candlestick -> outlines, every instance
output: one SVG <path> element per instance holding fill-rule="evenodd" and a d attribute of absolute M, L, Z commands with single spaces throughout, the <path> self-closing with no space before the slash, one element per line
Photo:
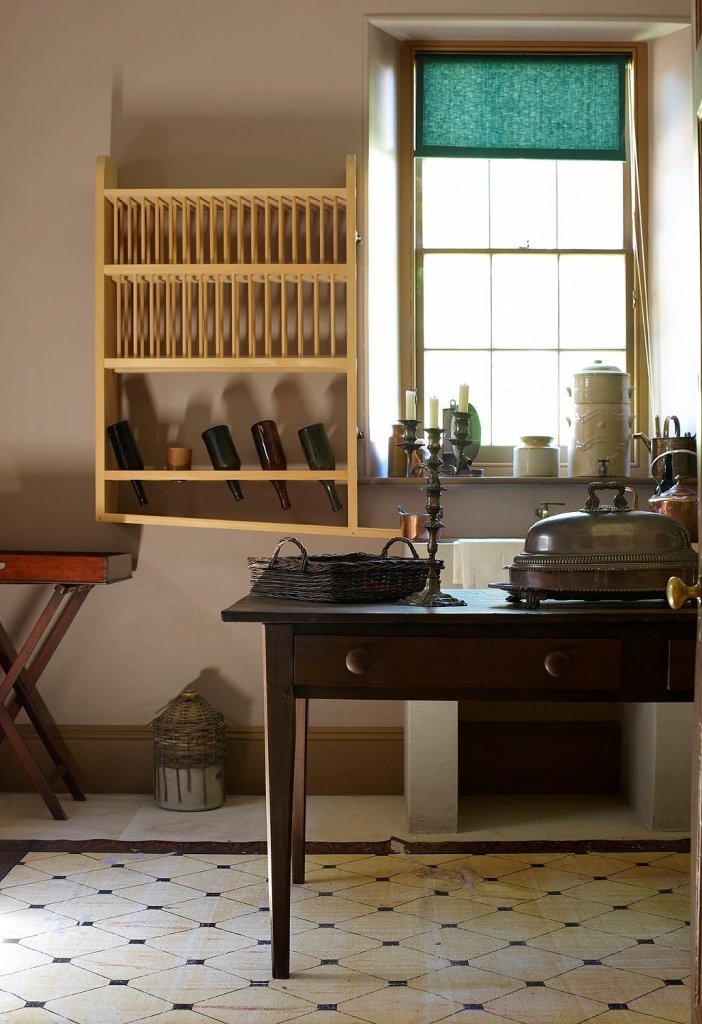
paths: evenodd
<path fill-rule="evenodd" d="M 429 401 L 429 428 L 439 428 L 439 420 L 438 416 L 439 404 L 438 397 L 431 397 Z"/>
<path fill-rule="evenodd" d="M 483 469 L 472 469 L 472 460 L 464 451 L 473 444 L 473 436 L 470 411 L 459 411 L 453 400 L 450 406 L 451 412 L 452 428 L 454 436 L 449 438 L 450 443 L 457 449 L 455 475 L 459 475 L 464 468 L 469 476 L 483 476 Z"/>
<path fill-rule="evenodd" d="M 472 460 L 467 457 L 464 453 L 465 449 L 472 442 L 469 411 L 465 410 L 453 409 L 454 432 L 455 436 L 450 438 L 450 442 L 458 449 L 457 454 L 456 475 L 460 474 L 462 468 L 466 468 L 470 471 Z"/>
<path fill-rule="evenodd" d="M 429 570 L 425 588 L 401 600 L 398 604 L 429 607 L 465 605 L 465 601 L 442 592 L 440 586 L 440 576 L 441 562 L 436 559 L 436 553 L 438 549 L 438 534 L 442 527 L 443 508 L 440 502 L 441 491 L 447 489 L 440 483 L 439 472 L 443 464 L 439 455 L 442 445 L 443 428 L 429 426 L 426 430 L 428 437 L 426 447 L 430 454 L 429 460 L 414 468 L 427 474 L 427 480 L 424 489 L 427 495 L 426 507 L 428 518 L 425 525 L 429 536 L 427 548 Z M 408 446 L 413 450 L 422 445 L 417 445 L 413 438 Z"/>
<path fill-rule="evenodd" d="M 416 418 L 416 393 L 412 390 L 407 390 L 405 393 L 405 418 L 408 420 L 412 420 Z"/>
<path fill-rule="evenodd" d="M 410 474 L 413 453 L 421 449 L 424 443 L 423 441 L 417 441 L 417 428 L 421 421 L 413 418 L 407 418 L 399 421 L 403 426 L 405 430 L 404 440 L 396 445 L 405 451 L 407 462 L 406 476 Z"/>
<path fill-rule="evenodd" d="M 467 384 L 460 384 L 459 389 L 458 412 L 463 413 L 469 413 L 469 388 Z"/>

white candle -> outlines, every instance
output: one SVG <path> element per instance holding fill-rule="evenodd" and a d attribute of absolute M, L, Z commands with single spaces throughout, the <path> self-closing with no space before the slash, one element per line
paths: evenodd
<path fill-rule="evenodd" d="M 429 427 L 439 427 L 439 402 L 438 397 L 431 397 L 429 401 Z"/>
<path fill-rule="evenodd" d="M 416 397 L 415 392 L 411 390 L 407 390 L 405 393 L 405 419 L 410 420 L 416 419 Z"/>
<path fill-rule="evenodd" d="M 459 388 L 459 397 L 457 411 L 467 413 L 469 410 L 469 388 L 467 384 L 461 384 Z"/>

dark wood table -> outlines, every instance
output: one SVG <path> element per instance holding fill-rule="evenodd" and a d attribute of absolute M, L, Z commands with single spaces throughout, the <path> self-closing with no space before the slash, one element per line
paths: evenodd
<path fill-rule="evenodd" d="M 222 612 L 224 622 L 261 622 L 264 629 L 266 795 L 273 978 L 289 977 L 291 865 L 293 882 L 304 882 L 305 787 L 308 698 L 343 699 L 666 702 L 693 700 L 697 609 L 691 605 L 674 612 L 662 601 L 618 602 L 545 602 L 535 611 L 507 602 L 503 593 L 493 590 L 459 591 L 467 606 L 430 609 L 395 605 L 322 605 L 247 596 Z"/>
<path fill-rule="evenodd" d="M 4 628 L 0 623 L 0 667 L 5 674 L 0 683 L 0 742 L 6 738 L 55 819 L 67 819 L 66 813 L 14 724 L 20 709 L 24 710 L 54 764 L 56 773 L 61 776 L 74 800 L 85 800 L 85 795 L 66 762 L 44 718 L 34 690 L 41 675 L 94 585 L 107 584 L 130 578 L 132 574 L 132 557 L 126 553 L 104 553 L 33 551 L 0 551 L 0 584 L 53 584 L 53 591 L 22 646 L 17 651 Z"/>

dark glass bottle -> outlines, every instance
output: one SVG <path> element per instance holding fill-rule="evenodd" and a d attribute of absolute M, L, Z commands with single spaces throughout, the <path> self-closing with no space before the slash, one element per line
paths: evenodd
<path fill-rule="evenodd" d="M 323 423 L 316 423 L 298 430 L 298 434 L 309 468 L 315 470 L 332 470 L 336 468 L 335 457 Z M 343 508 L 336 489 L 335 483 L 330 480 L 320 480 L 321 484 L 327 493 L 333 511 L 339 511 Z"/>
<path fill-rule="evenodd" d="M 263 420 L 252 425 L 251 430 L 254 442 L 262 469 L 271 471 L 287 469 L 287 460 L 275 422 L 271 420 Z M 282 510 L 288 510 L 291 506 L 285 481 L 273 480 L 271 482 L 278 495 Z"/>
<path fill-rule="evenodd" d="M 107 434 L 112 446 L 118 466 L 120 470 L 144 470 L 144 464 L 128 422 L 124 420 L 107 426 Z M 148 500 L 143 486 L 140 481 L 133 480 L 132 484 L 140 506 L 148 505 Z"/>
<path fill-rule="evenodd" d="M 241 462 L 236 449 L 228 426 L 223 424 L 206 429 L 201 435 L 207 449 L 213 467 L 218 470 L 240 470 Z M 236 501 L 242 500 L 244 496 L 238 481 L 228 479 L 227 484 Z"/>

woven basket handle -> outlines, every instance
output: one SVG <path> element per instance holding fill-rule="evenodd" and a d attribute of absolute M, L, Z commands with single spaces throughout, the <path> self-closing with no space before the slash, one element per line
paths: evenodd
<path fill-rule="evenodd" d="M 302 559 L 300 567 L 300 571 L 304 573 L 307 569 L 308 561 L 308 554 L 306 549 L 302 543 L 295 537 L 289 536 L 280 540 L 277 544 L 269 564 L 269 568 L 273 567 L 277 561 L 282 546 L 287 542 L 291 542 L 298 547 L 302 554 Z"/>
<path fill-rule="evenodd" d="M 419 555 L 409 539 L 401 536 L 398 536 L 388 541 L 382 550 L 380 557 L 386 559 L 389 548 L 398 541 L 407 545 L 411 551 L 413 559 L 418 559 Z"/>

